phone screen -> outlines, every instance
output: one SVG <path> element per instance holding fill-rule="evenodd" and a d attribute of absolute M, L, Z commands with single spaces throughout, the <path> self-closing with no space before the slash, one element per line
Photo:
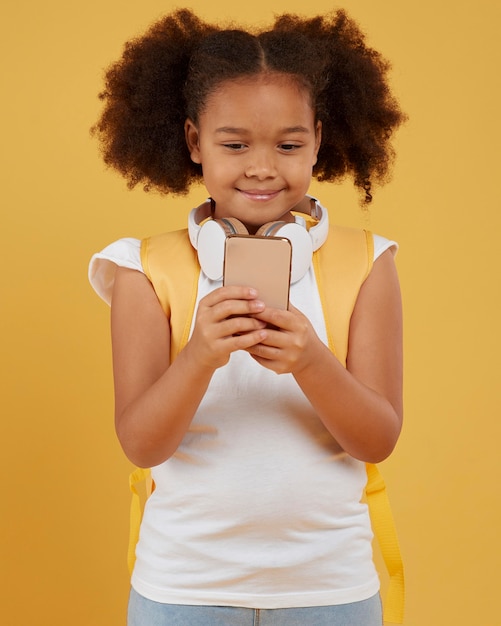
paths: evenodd
<path fill-rule="evenodd" d="M 238 285 L 252 287 L 257 290 L 259 299 L 263 301 L 266 306 L 282 309 L 288 309 L 289 297 L 292 247 L 289 239 L 281 237 L 274 237 L 243 235 L 229 235 L 225 241 L 225 251 L 223 285 Z"/>

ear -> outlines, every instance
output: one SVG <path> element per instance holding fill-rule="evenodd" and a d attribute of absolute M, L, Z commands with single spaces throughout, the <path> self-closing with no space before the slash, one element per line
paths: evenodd
<path fill-rule="evenodd" d="M 322 132 L 322 124 L 320 120 L 318 120 L 316 125 L 315 132 L 315 139 L 314 160 L 313 165 L 315 165 L 317 161 L 317 157 L 319 149 L 321 144 Z"/>
<path fill-rule="evenodd" d="M 198 129 L 194 123 L 190 118 L 187 118 L 184 126 L 185 132 L 185 137 L 188 148 L 190 153 L 191 159 L 194 163 L 201 164 L 201 159 L 199 143 L 199 133 Z"/>

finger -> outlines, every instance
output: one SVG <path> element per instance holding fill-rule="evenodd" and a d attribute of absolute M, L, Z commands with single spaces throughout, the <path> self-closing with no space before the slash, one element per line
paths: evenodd
<path fill-rule="evenodd" d="M 266 338 L 259 343 L 260 344 L 253 345 L 247 349 L 247 352 L 258 360 L 263 359 L 267 361 L 274 361 L 278 360 L 281 354 L 281 349 L 275 346 L 266 344 Z"/>
<path fill-rule="evenodd" d="M 237 316 L 223 320 L 219 325 L 219 332 L 221 337 L 225 337 L 235 335 L 254 332 L 266 329 L 266 323 L 252 317 L 244 316 Z M 264 335 L 262 339 L 266 338 Z"/>
<path fill-rule="evenodd" d="M 226 339 L 228 351 L 233 352 L 239 350 L 244 350 L 248 351 L 252 349 L 252 347 L 257 345 L 266 338 L 267 330 L 262 329 L 230 336 Z"/>
<path fill-rule="evenodd" d="M 295 318 L 289 311 L 267 307 L 260 311 L 258 311 L 252 315 L 258 319 L 265 322 L 270 326 L 286 331 L 293 331 L 295 326 L 294 322 Z"/>
<path fill-rule="evenodd" d="M 265 323 L 265 327 L 267 331 L 267 337 L 261 341 L 261 346 L 281 350 L 287 349 L 289 341 L 289 336 L 287 332 L 276 328 L 269 325 Z"/>
<path fill-rule="evenodd" d="M 253 316 L 253 318 L 264 310 L 265 306 L 263 302 L 258 300 L 225 300 L 218 303 L 211 308 L 217 320 L 222 320 L 236 316 Z"/>
<path fill-rule="evenodd" d="M 280 360 L 269 359 L 264 357 L 253 354 L 248 350 L 250 355 L 258 364 L 267 369 L 273 371 L 278 374 L 290 373 L 291 369 L 287 367 L 287 365 Z"/>
<path fill-rule="evenodd" d="M 201 300 L 200 304 L 203 304 L 210 307 L 217 305 L 217 304 L 226 300 L 254 300 L 257 298 L 258 294 L 256 290 L 252 288 L 243 286 L 223 286 L 211 292 Z"/>

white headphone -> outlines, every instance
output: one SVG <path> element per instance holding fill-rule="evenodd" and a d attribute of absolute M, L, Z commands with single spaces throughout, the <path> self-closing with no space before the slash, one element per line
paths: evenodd
<path fill-rule="evenodd" d="M 303 277 L 311 266 L 313 252 L 322 246 L 328 235 L 328 213 L 315 199 L 311 198 L 311 214 L 295 214 L 295 222 L 290 223 L 281 221 L 266 223 L 256 232 L 256 236 L 271 236 L 284 237 L 290 240 L 292 247 L 291 283 L 295 283 Z M 231 234 L 248 234 L 246 227 L 236 218 L 213 219 L 211 216 L 214 205 L 213 200 L 210 199 L 190 212 L 188 220 L 188 230 L 191 243 L 197 252 L 200 265 L 207 278 L 214 280 L 221 280 L 223 275 L 224 257 L 224 245 L 226 237 Z M 307 229 L 307 221 L 315 225 Z"/>

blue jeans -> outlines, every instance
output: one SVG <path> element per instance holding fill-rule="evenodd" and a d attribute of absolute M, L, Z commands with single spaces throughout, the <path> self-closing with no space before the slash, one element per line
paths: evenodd
<path fill-rule="evenodd" d="M 298 608 L 270 609 L 257 609 L 219 606 L 177 605 L 154 602 L 143 597 L 131 590 L 128 612 L 127 626 L 382 626 L 382 611 L 379 593 L 367 600 L 341 605 Z"/>

